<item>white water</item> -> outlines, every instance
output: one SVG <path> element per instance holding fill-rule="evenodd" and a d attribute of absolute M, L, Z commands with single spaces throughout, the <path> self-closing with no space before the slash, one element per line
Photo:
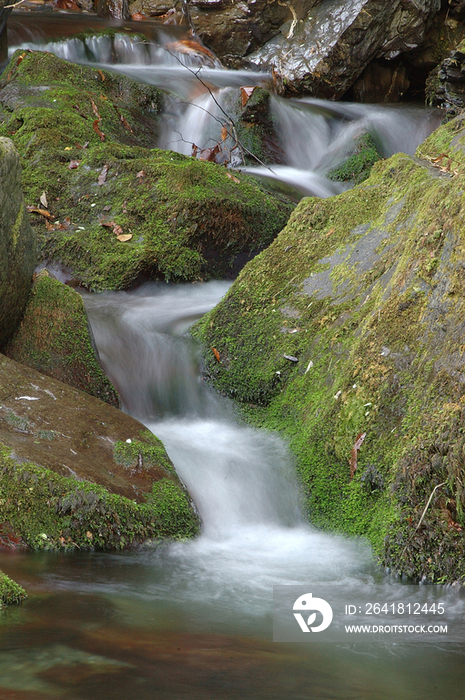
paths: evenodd
<path fill-rule="evenodd" d="M 90 37 L 83 40 L 74 38 L 46 43 L 46 50 L 72 62 L 92 65 L 123 74 L 142 82 L 153 85 L 166 92 L 165 104 L 157 146 L 190 155 L 194 144 L 199 150 L 222 144 L 223 159 L 251 174 L 282 185 L 297 198 L 303 195 L 329 197 L 346 189 L 347 185 L 332 181 L 325 175 L 345 159 L 360 136 L 369 133 L 385 158 L 400 151 L 413 155 L 418 145 L 439 125 L 442 115 L 438 110 L 402 105 L 369 105 L 331 102 L 310 98 L 287 100 L 272 96 L 271 109 L 284 160 L 282 164 L 244 166 L 241 153 L 232 135 L 222 142 L 222 127 L 229 124 L 229 116 L 237 118 L 240 87 L 261 85 L 271 87 L 272 76 L 265 72 L 223 70 L 219 62 L 200 51 L 188 49 L 166 30 L 159 29 L 157 42 L 146 42 L 128 35 L 118 34 L 114 37 Z M 43 49 L 45 45 L 32 37 L 30 41 L 22 44 L 22 48 Z"/>

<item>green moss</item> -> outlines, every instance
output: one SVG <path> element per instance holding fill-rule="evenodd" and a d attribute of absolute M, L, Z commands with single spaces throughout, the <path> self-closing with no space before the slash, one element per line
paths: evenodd
<path fill-rule="evenodd" d="M 114 458 L 117 463 L 129 468 L 149 468 L 153 466 L 157 466 L 162 468 L 169 473 L 175 473 L 173 466 L 167 455 L 166 451 L 162 442 L 154 435 L 149 431 L 145 431 L 143 435 L 145 443 L 136 439 L 128 443 L 120 441 L 115 443 L 114 448 Z"/>
<path fill-rule="evenodd" d="M 29 548 L 39 550 L 78 549 L 122 549 L 136 545 L 150 538 L 183 537 L 193 536 L 198 530 L 198 522 L 186 492 L 171 479 L 165 478 L 155 483 L 145 503 L 139 504 L 125 497 L 109 493 L 105 488 L 94 483 L 67 478 L 31 463 L 18 464 L 9 456 L 10 450 L 1 445 L 0 460 L 0 469 L 2 477 L 0 484 L 0 507 L 2 518 L 23 540 Z"/>
<path fill-rule="evenodd" d="M 370 134 L 366 134 L 357 140 L 353 150 L 343 162 L 329 171 L 326 175 L 329 179 L 344 182 L 351 182 L 355 184 L 359 184 L 368 178 L 370 174 L 372 166 L 382 158 L 377 146 Z"/>
<path fill-rule="evenodd" d="M 256 425 L 281 432 L 296 457 L 310 520 L 321 528 L 367 537 L 380 559 L 395 571 L 435 580 L 465 580 L 462 533 L 464 468 L 465 458 L 457 447 L 458 438 L 449 441 L 447 467 L 432 469 L 439 437 L 451 419 L 452 407 L 465 405 L 462 359 L 463 318 L 465 314 L 465 281 L 461 262 L 465 249 L 465 212 L 462 176 L 451 176 L 400 154 L 374 165 L 370 178 L 354 189 L 327 200 L 305 199 L 297 206 L 286 227 L 269 247 L 246 266 L 221 303 L 195 326 L 192 333 L 205 345 L 205 371 L 219 390 L 241 402 L 245 418 Z M 433 487 L 447 479 L 447 485 L 434 501 L 426 527 L 414 532 Z M 349 464 L 358 435 L 366 433 L 357 455 L 357 468 L 351 480 Z M 210 347 L 219 351 L 221 362 L 217 362 Z M 439 133 L 437 143 L 447 138 Z"/>
<path fill-rule="evenodd" d="M 116 392 L 102 370 L 96 358 L 91 332 L 81 296 L 71 288 L 62 284 L 44 271 L 36 277 L 30 298 L 20 326 L 4 350 L 4 354 L 23 364 L 69 384 L 107 402 L 111 405 L 118 406 L 119 402 Z"/>
<path fill-rule="evenodd" d="M 2 94 L 5 100 L 14 89 L 15 95 L 9 102 L 11 113 L 0 128 L 0 135 L 10 135 L 20 152 L 24 165 L 23 187 L 28 204 L 38 206 L 42 192 L 46 191 L 50 212 L 56 218 L 46 226 L 43 215 L 33 214 L 31 219 L 39 238 L 41 254 L 45 259 L 53 259 L 72 269 L 82 282 L 91 289 L 120 289 L 129 287 L 142 279 L 193 280 L 232 274 L 241 253 L 257 252 L 269 243 L 285 223 L 293 205 L 287 200 L 273 196 L 249 177 L 239 174 L 232 180 L 221 166 L 150 148 L 154 142 L 153 132 L 147 135 L 144 124 L 151 120 L 149 97 L 144 103 L 133 83 L 105 73 L 103 83 L 99 71 L 69 64 L 47 54 L 30 53 L 17 66 L 17 53 L 6 71 L 9 81 Z M 127 242 L 116 237 L 121 232 L 132 237 Z M 142 113 L 142 123 L 138 123 L 134 114 Z"/>
<path fill-rule="evenodd" d="M 19 585 L 2 572 L 0 570 L 0 606 L 5 605 L 15 604 L 19 603 L 27 597 L 25 590 Z"/>

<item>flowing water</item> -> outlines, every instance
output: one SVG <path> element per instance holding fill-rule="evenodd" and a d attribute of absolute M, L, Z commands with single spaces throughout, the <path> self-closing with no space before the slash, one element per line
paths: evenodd
<path fill-rule="evenodd" d="M 198 699 L 337 700 L 441 700 L 463 694 L 465 641 L 461 635 L 451 636 L 447 644 L 433 640 L 326 645 L 272 643 L 272 587 L 279 584 L 339 585 L 341 601 L 348 591 L 362 592 L 368 599 L 379 589 L 402 600 L 406 587 L 377 568 L 365 543 L 316 531 L 303 520 L 293 460 L 281 438 L 243 425 L 228 402 L 212 393 L 200 379 L 198 350 L 186 334 L 190 325 L 218 302 L 229 286 L 226 282 L 171 287 L 152 283 L 134 292 L 84 296 L 102 363 L 122 396 L 124 410 L 141 420 L 164 442 L 180 476 L 190 492 L 202 519 L 202 534 L 192 541 L 157 544 L 134 551 L 115 554 L 96 553 L 54 554 L 0 553 L 0 568 L 27 587 L 31 597 L 19 608 L 7 608 L 0 613 L 0 699 L 140 700 L 174 698 Z M 374 132 L 388 155 L 403 142 L 411 148 L 432 128 L 431 112 L 301 100 L 286 102 L 275 97 L 272 110 L 283 134 L 290 180 L 307 176 L 325 187 L 324 169 L 339 158 L 350 139 L 365 129 Z M 126 55 L 123 70 L 150 82 L 158 79 L 152 67 L 156 50 L 130 64 Z M 210 68 L 209 80 L 224 81 L 218 88 L 221 99 L 245 77 Z M 165 140 L 201 109 L 187 105 L 165 123 Z M 206 138 L 209 127 L 194 118 L 181 140 Z M 173 100 L 181 100 L 194 85 L 190 71 Z M 451 590 L 444 595 L 463 618 L 460 595 Z M 177 60 L 167 71 L 180 76 L 184 70 Z M 210 92 L 197 97 L 211 111 Z M 94 56 L 84 58 L 104 64 L 94 45 Z"/>

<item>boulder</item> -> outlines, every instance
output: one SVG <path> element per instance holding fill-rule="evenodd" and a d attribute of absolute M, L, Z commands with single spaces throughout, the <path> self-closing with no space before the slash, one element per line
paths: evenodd
<path fill-rule="evenodd" d="M 31 228 L 23 197 L 21 186 L 21 168 L 18 154 L 11 140 L 0 137 L 0 349 L 7 342 L 20 320 L 26 304 L 32 283 L 32 275 L 36 262 L 37 249 L 35 235 Z"/>
<path fill-rule="evenodd" d="M 457 47 L 453 49 L 440 65 L 431 72 L 427 82 L 427 97 L 430 104 L 440 107 L 446 110 L 447 117 L 452 118 L 462 111 L 465 107 L 465 39 Z"/>
<path fill-rule="evenodd" d="M 465 417 L 465 265 L 465 123 L 462 116 L 439 128 L 421 147 L 414 159 L 401 153 L 374 165 L 369 179 L 352 189 L 327 200 L 304 198 L 275 242 L 246 266 L 221 303 L 195 326 L 194 334 L 205 344 L 205 372 L 220 391 L 241 403 L 248 420 L 259 426 L 281 431 L 296 456 L 310 520 L 320 527 L 367 537 L 386 567 L 413 577 L 442 582 L 465 581 L 465 474 L 463 424 Z M 211 346 L 220 354 L 221 362 L 216 361 Z"/>
<path fill-rule="evenodd" d="M 119 407 L 119 398 L 115 389 L 104 373 L 98 361 L 98 354 L 81 296 L 72 288 L 63 284 L 45 270 L 36 276 L 33 287 L 21 324 L 5 348 L 3 353 L 14 360 L 98 398 L 116 407 Z"/>
<path fill-rule="evenodd" d="M 252 178 L 239 173 L 232 175 L 224 167 L 167 151 L 153 149 L 157 128 L 156 118 L 162 98 L 158 90 L 99 70 L 70 64 L 47 53 L 24 52 L 15 54 L 0 86 L 0 109 L 5 109 L 0 133 L 12 135 L 25 163 L 24 188 L 33 216 L 32 220 L 39 237 L 42 257 L 67 266 L 83 284 L 92 289 L 123 289 L 147 279 L 192 280 L 232 275 L 243 261 L 267 245 L 285 224 L 293 206 L 288 200 L 272 195 Z M 49 208 L 45 211 L 39 200 L 45 191 Z"/>
<path fill-rule="evenodd" d="M 375 58 L 393 59 L 403 52 L 412 50 L 422 42 L 426 31 L 441 7 L 441 0 L 397 0 L 387 3 L 383 0 L 322 0 L 304 20 L 296 24 L 292 35 L 282 34 L 267 42 L 264 46 L 247 56 L 248 61 L 259 67 L 268 69 L 272 68 L 282 77 L 286 91 L 304 93 L 335 100 L 343 96 L 368 64 Z"/>
<path fill-rule="evenodd" d="M 6 529 L 30 549 L 121 549 L 138 544 L 149 538 L 188 537 L 198 530 L 198 520 L 188 495 L 181 484 L 161 442 L 138 421 L 97 399 L 26 367 L 4 356 L 0 356 L 0 526 Z"/>

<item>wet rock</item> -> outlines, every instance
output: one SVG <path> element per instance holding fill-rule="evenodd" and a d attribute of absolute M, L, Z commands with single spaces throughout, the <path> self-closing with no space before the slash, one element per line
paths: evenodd
<path fill-rule="evenodd" d="M 387 62 L 382 63 L 378 61 L 373 61 L 366 68 L 353 85 L 353 93 L 355 101 L 365 103 L 392 103 L 399 102 L 410 86 L 410 82 L 408 75 L 407 67 L 401 62 L 394 66 Z"/>
<path fill-rule="evenodd" d="M 427 88 L 428 100 L 430 104 L 438 106 L 446 110 L 448 118 L 454 117 L 465 108 L 465 41 L 462 41 L 444 60 L 440 66 L 432 71 L 428 79 Z"/>
<path fill-rule="evenodd" d="M 98 16 L 107 17 L 111 17 L 124 20 L 129 19 L 130 15 L 129 11 L 128 0 L 96 0 L 96 8 Z"/>
<path fill-rule="evenodd" d="M 342 182 L 348 182 L 358 184 L 362 182 L 368 178 L 371 171 L 372 166 L 382 158 L 377 145 L 370 134 L 365 134 L 357 139 L 344 160 L 336 167 L 328 171 L 326 175 L 331 180 Z"/>
<path fill-rule="evenodd" d="M 0 348 L 4 345 L 15 329 L 20 320 L 25 307 L 32 283 L 32 275 L 36 262 L 36 238 L 31 228 L 23 197 L 21 186 L 21 168 L 18 154 L 10 139 L 0 137 L 0 304 Z"/>
<path fill-rule="evenodd" d="M 285 89 L 289 92 L 302 92 L 330 99 L 336 99 L 344 95 L 372 59 L 379 57 L 391 59 L 403 52 L 411 50 L 420 44 L 432 20 L 440 9 L 440 0 L 412 0 L 387 3 L 382 0 L 324 0 L 313 9 L 307 18 L 297 24 L 291 37 L 281 34 L 247 57 L 250 62 L 262 68 L 273 68 L 283 79 Z"/>
<path fill-rule="evenodd" d="M 462 116 L 437 129 L 418 150 L 416 159 L 400 154 L 374 164 L 370 179 L 332 199 L 304 198 L 277 239 L 245 267 L 224 300 L 193 329 L 196 336 L 219 351 L 223 362 L 215 363 L 206 352 L 206 370 L 217 389 L 247 405 L 247 420 L 285 435 L 298 461 L 310 519 L 319 526 L 369 538 L 381 560 L 393 570 L 431 581 L 465 581 L 465 491 L 465 447 L 463 436 L 465 389 L 464 337 L 465 333 L 465 207 L 462 175 L 465 162 L 465 124 Z M 350 480 L 349 460 L 361 434 L 366 436 L 358 452 L 358 469 Z M 420 527 L 416 529 L 431 493 L 439 485 Z M 283 355 L 291 355 L 299 360 L 290 364 Z M 294 308 L 299 314 L 289 318 L 288 308 Z"/>
<path fill-rule="evenodd" d="M 271 195 L 251 178 L 239 173 L 233 176 L 223 167 L 170 152 L 152 149 L 157 128 L 156 118 L 162 98 L 158 90 L 111 74 L 70 64 L 46 53 L 27 53 L 19 64 L 17 55 L 12 59 L 10 80 L 0 84 L 0 103 L 6 111 L 0 133 L 11 133 L 27 166 L 24 183 L 28 204 L 40 209 L 40 198 L 45 191 L 50 210 L 48 216 L 38 212 L 33 213 L 32 222 L 39 237 L 42 257 L 64 264 L 85 285 L 93 289 L 123 289 L 147 279 L 194 280 L 235 274 L 243 258 L 248 259 L 270 242 L 286 222 L 293 206 L 288 200 Z"/>
<path fill-rule="evenodd" d="M 191 24 L 197 35 L 221 58 L 228 56 L 244 56 L 263 44 L 281 31 L 289 31 L 297 21 L 302 20 L 313 7 L 322 0 L 295 0 L 291 3 L 285 3 L 278 0 L 245 0 L 241 2 L 230 2 L 226 0 L 192 0 L 188 4 Z"/>
<path fill-rule="evenodd" d="M 119 407 L 119 397 L 97 361 L 97 351 L 81 297 L 76 291 L 53 278 L 47 271 L 43 271 L 36 278 L 21 324 L 4 350 L 4 354 L 14 360 L 98 398 L 116 407 Z"/>
<path fill-rule="evenodd" d="M 161 442 L 136 420 L 97 399 L 0 355 L 0 469 L 2 476 L 0 487 L 0 524 L 4 523 L 32 549 L 75 548 L 119 549 L 131 546 L 151 537 L 189 536 L 197 530 L 197 522 L 189 498 L 179 481 Z"/>

